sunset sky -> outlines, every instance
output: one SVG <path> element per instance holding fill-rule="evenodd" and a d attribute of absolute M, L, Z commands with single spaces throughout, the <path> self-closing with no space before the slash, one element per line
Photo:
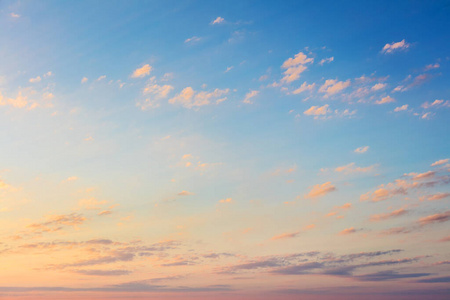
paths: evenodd
<path fill-rule="evenodd" d="M 37 299 L 240 299 L 244 300 L 407 299 L 448 299 L 450 290 L 450 1 L 62 1 L 0 0 L 0 298 L 8 300 Z"/>

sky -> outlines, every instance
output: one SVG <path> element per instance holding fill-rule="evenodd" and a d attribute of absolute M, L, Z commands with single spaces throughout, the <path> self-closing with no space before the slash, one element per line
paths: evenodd
<path fill-rule="evenodd" d="M 450 1 L 113 1 L 0 0 L 0 248 L 0 298 L 10 300 L 35 299 L 223 299 L 262 300 L 283 299 L 448 299 L 450 292 L 450 123 Z"/>

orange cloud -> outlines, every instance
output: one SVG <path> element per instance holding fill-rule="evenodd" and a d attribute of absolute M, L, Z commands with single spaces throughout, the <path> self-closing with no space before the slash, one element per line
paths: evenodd
<path fill-rule="evenodd" d="M 315 198 L 323 196 L 327 194 L 336 190 L 336 187 L 329 182 L 324 182 L 326 183 L 315 185 L 307 195 L 305 195 L 305 198 Z"/>

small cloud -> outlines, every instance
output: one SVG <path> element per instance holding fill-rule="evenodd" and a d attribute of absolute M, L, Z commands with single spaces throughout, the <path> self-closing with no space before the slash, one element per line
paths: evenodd
<path fill-rule="evenodd" d="M 431 215 L 426 217 L 420 218 L 418 222 L 422 225 L 426 225 L 434 223 L 441 223 L 450 220 L 450 211 L 445 211 L 447 212 Z"/>
<path fill-rule="evenodd" d="M 149 64 L 147 64 L 142 67 L 135 70 L 131 76 L 133 78 L 141 78 L 146 76 L 149 75 L 152 68 Z"/>
<path fill-rule="evenodd" d="M 322 184 L 318 184 L 314 186 L 313 187 L 309 193 L 305 195 L 305 198 L 315 198 L 323 196 L 327 194 L 336 190 L 336 187 L 329 182 L 326 182 Z"/>
<path fill-rule="evenodd" d="M 449 162 L 449 161 L 448 157 L 447 159 L 442 159 L 435 162 L 430 165 L 432 166 L 437 166 L 445 164 Z"/>
<path fill-rule="evenodd" d="M 233 66 L 229 67 L 227 67 L 227 69 L 223 72 L 226 73 L 230 71 L 235 67 Z"/>
<path fill-rule="evenodd" d="M 362 146 L 364 147 L 360 147 L 354 150 L 355 153 L 361 154 L 367 152 L 369 150 L 369 146 Z"/>
<path fill-rule="evenodd" d="M 185 196 L 194 195 L 194 193 L 183 190 L 183 191 L 180 192 L 176 195 L 181 196 Z"/>
<path fill-rule="evenodd" d="M 177 95 L 169 100 L 169 104 L 180 104 L 186 108 L 198 107 L 211 104 L 211 101 L 215 101 L 216 105 L 226 100 L 227 98 L 225 95 L 229 93 L 229 89 L 215 89 L 214 91 L 210 92 L 203 91 L 197 92 L 190 87 L 186 87 Z"/>
<path fill-rule="evenodd" d="M 89 80 L 88 79 L 87 77 L 83 77 L 81 81 L 81 83 L 85 83 Z"/>
<path fill-rule="evenodd" d="M 443 101 L 445 100 L 439 100 L 437 99 L 431 103 L 427 102 L 429 101 L 424 102 L 421 106 L 425 109 L 434 108 L 446 107 L 450 107 L 450 102 L 449 100 Z"/>
<path fill-rule="evenodd" d="M 410 44 L 405 41 L 405 39 L 401 40 L 403 41 L 398 42 L 394 42 L 390 44 L 389 43 L 385 45 L 381 51 L 381 52 L 385 54 L 389 53 L 393 53 L 395 51 L 402 51 L 408 49 L 410 46 Z"/>
<path fill-rule="evenodd" d="M 184 41 L 184 43 L 196 43 L 200 41 L 201 39 L 200 37 L 194 36 L 190 38 L 189 38 Z"/>
<path fill-rule="evenodd" d="M 69 182 L 78 180 L 78 177 L 74 176 L 70 176 L 72 177 L 69 177 L 62 182 Z"/>
<path fill-rule="evenodd" d="M 293 94 L 297 94 L 301 93 L 305 91 L 310 91 L 315 87 L 315 83 L 310 84 L 308 85 L 305 81 L 300 87 L 292 92 Z"/>
<path fill-rule="evenodd" d="M 433 114 L 429 112 L 425 113 L 421 116 L 421 119 L 430 119 Z"/>
<path fill-rule="evenodd" d="M 100 212 L 96 215 L 101 216 L 108 215 L 112 214 L 112 211 L 108 210 L 105 210 Z"/>
<path fill-rule="evenodd" d="M 406 104 L 399 107 L 396 107 L 394 110 L 394 112 L 398 112 L 407 110 L 408 109 L 408 105 Z"/>
<path fill-rule="evenodd" d="M 13 12 L 11 12 L 10 15 L 12 18 L 19 18 L 20 16 L 20 15 Z"/>
<path fill-rule="evenodd" d="M 371 172 L 374 168 L 375 167 L 374 165 L 366 167 L 357 167 L 354 162 L 353 162 L 346 165 L 335 168 L 335 172 L 338 172 L 346 174 L 357 173 L 362 173 Z"/>
<path fill-rule="evenodd" d="M 106 75 L 103 75 L 99 77 L 98 76 L 97 81 L 100 81 L 106 78 Z"/>
<path fill-rule="evenodd" d="M 300 74 L 306 70 L 307 68 L 305 65 L 314 61 L 314 58 L 309 58 L 302 52 L 297 53 L 294 58 L 290 58 L 285 61 L 282 65 L 281 68 L 286 69 L 285 73 L 284 71 L 284 76 L 281 81 L 285 83 L 289 83 L 294 81 L 300 78 Z M 279 84 L 274 84 L 277 85 Z"/>
<path fill-rule="evenodd" d="M 379 221 L 389 219 L 391 218 L 400 216 L 405 214 L 409 211 L 402 208 L 400 209 L 399 209 L 389 213 L 372 215 L 370 218 L 370 221 Z"/>
<path fill-rule="evenodd" d="M 440 67 L 440 64 L 438 63 L 434 63 L 436 64 L 431 64 L 427 65 L 424 69 L 424 71 L 428 71 L 434 69 L 436 69 Z"/>
<path fill-rule="evenodd" d="M 222 199 L 218 202 L 221 203 L 229 203 L 233 202 L 232 198 L 225 198 L 227 199 Z"/>
<path fill-rule="evenodd" d="M 49 77 L 53 75 L 51 71 L 49 71 L 42 76 L 46 77 Z"/>
<path fill-rule="evenodd" d="M 243 103 L 249 104 L 253 104 L 253 103 L 250 99 L 258 95 L 259 93 L 259 91 L 255 90 L 251 90 L 253 91 L 248 92 L 245 97 L 243 101 Z"/>
<path fill-rule="evenodd" d="M 271 240 L 275 240 L 284 239 L 293 238 L 297 236 L 300 232 L 301 231 L 296 231 L 298 232 L 289 233 L 285 233 L 278 235 L 272 237 Z"/>
<path fill-rule="evenodd" d="M 351 83 L 350 80 L 345 81 L 339 81 L 336 79 L 329 79 L 325 81 L 325 83 L 319 88 L 319 92 L 324 93 L 327 95 L 325 96 L 330 96 L 340 92 L 350 86 Z"/>
<path fill-rule="evenodd" d="M 422 201 L 426 200 L 428 201 L 432 201 L 441 200 L 450 197 L 450 193 L 438 193 L 436 194 L 430 195 L 421 197 L 420 200 Z"/>
<path fill-rule="evenodd" d="M 340 232 L 339 235 L 346 235 L 354 233 L 357 231 L 354 227 L 350 227 L 350 228 L 345 229 Z"/>
<path fill-rule="evenodd" d="M 225 22 L 225 19 L 219 16 L 220 17 L 218 17 L 210 23 L 211 25 L 220 24 Z"/>
<path fill-rule="evenodd" d="M 39 76 L 38 76 L 34 78 L 30 78 L 29 81 L 31 83 L 36 83 L 41 81 L 41 77 Z"/>
<path fill-rule="evenodd" d="M 379 83 L 375 84 L 374 86 L 372 86 L 371 90 L 374 91 L 376 91 L 384 89 L 387 85 L 386 83 Z"/>
<path fill-rule="evenodd" d="M 387 96 L 385 97 L 384 97 L 380 100 L 378 100 L 374 103 L 379 104 L 383 104 L 395 102 L 395 99 L 391 98 L 393 97 Z"/>
<path fill-rule="evenodd" d="M 320 65 L 322 65 L 326 63 L 330 63 L 330 62 L 334 61 L 334 57 L 328 57 L 330 58 L 325 58 L 320 61 L 319 64 Z"/>
<path fill-rule="evenodd" d="M 312 106 L 307 110 L 302 113 L 306 115 L 319 116 L 323 116 L 330 112 L 329 108 L 328 110 L 329 105 L 327 104 L 324 105 L 320 107 L 318 106 Z"/>

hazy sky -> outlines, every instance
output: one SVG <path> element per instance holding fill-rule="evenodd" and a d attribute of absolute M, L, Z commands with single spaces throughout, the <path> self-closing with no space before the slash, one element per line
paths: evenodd
<path fill-rule="evenodd" d="M 450 1 L 15 1 L 1 0 L 0 7 L 0 299 L 271 299 L 448 299 L 450 292 L 450 137 Z"/>

